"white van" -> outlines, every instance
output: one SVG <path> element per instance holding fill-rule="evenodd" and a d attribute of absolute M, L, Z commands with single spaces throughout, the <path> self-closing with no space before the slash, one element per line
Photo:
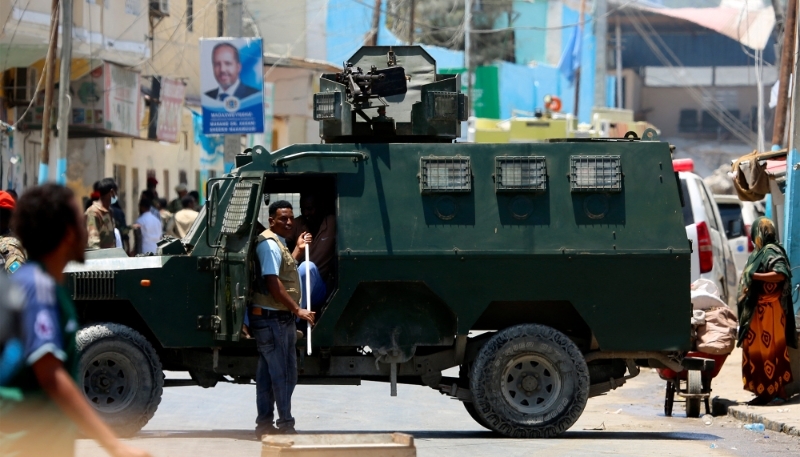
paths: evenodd
<path fill-rule="evenodd" d="M 734 195 L 717 195 L 712 196 L 716 201 L 729 244 L 733 254 L 737 272 L 737 278 L 740 276 L 749 256 L 753 250 L 753 245 L 750 239 L 750 229 L 755 219 L 764 215 L 764 207 L 762 202 L 743 202 Z"/>
<path fill-rule="evenodd" d="M 687 236 L 692 241 L 691 282 L 703 278 L 713 281 L 719 289 L 721 298 L 735 310 L 738 278 L 734 259 L 717 206 L 702 178 L 693 173 L 693 164 L 690 159 L 675 159 L 672 166 L 677 171 L 682 195 L 682 204 Z"/>

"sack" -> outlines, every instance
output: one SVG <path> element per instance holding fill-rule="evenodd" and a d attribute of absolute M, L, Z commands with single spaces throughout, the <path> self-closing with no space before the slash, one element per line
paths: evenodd
<path fill-rule="evenodd" d="M 705 325 L 697 326 L 697 339 L 696 344 L 697 350 L 704 353 L 717 355 L 722 354 L 730 354 L 736 346 L 738 321 L 736 316 L 731 309 L 726 306 L 706 310 L 705 315 Z"/>
<path fill-rule="evenodd" d="M 766 194 L 770 193 L 769 181 L 769 177 L 766 173 L 766 166 L 759 163 L 757 150 L 753 152 L 741 157 L 734 162 L 732 167 L 735 174 L 733 182 L 738 198 L 743 201 L 758 201 L 764 198 Z M 742 162 L 748 162 L 749 169 L 745 171 L 741 165 Z"/>

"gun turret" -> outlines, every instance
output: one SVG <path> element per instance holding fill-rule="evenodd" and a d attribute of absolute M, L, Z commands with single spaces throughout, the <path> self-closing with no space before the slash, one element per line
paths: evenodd
<path fill-rule="evenodd" d="M 326 143 L 343 142 L 449 142 L 460 136 L 460 122 L 467 119 L 467 97 L 460 93 L 460 75 L 436 75 L 436 61 L 420 46 L 364 46 L 343 67 L 343 72 L 322 75 L 320 82 L 321 92 L 314 95 L 314 119 L 320 121 L 320 136 Z"/>
<path fill-rule="evenodd" d="M 347 62 L 344 71 L 336 74 L 337 82 L 347 85 L 347 97 L 349 101 L 359 104 L 366 102 L 371 98 L 380 98 L 389 96 L 405 94 L 407 90 L 407 83 L 404 67 L 391 67 L 379 70 L 373 65 L 368 73 L 364 73 L 360 67 L 354 67 L 352 63 Z"/>

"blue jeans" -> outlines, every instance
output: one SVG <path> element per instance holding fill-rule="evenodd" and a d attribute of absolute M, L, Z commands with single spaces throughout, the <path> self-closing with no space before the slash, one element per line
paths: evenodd
<path fill-rule="evenodd" d="M 302 296 L 300 306 L 306 309 L 306 278 L 307 272 L 310 277 L 311 293 L 311 299 L 312 311 L 318 311 L 320 306 L 323 305 L 327 295 L 327 287 L 320 274 L 315 263 L 308 261 L 309 269 L 306 268 L 306 262 L 302 262 L 298 267 L 298 271 L 300 276 Z"/>
<path fill-rule="evenodd" d="M 256 377 L 257 393 L 257 407 L 256 432 L 262 432 L 272 427 L 274 417 L 274 409 L 277 404 L 278 418 L 275 424 L 278 428 L 294 427 L 295 421 L 291 414 L 291 397 L 297 382 L 297 369 L 296 338 L 294 316 L 287 312 L 278 317 L 267 317 L 250 313 L 250 331 L 256 339 L 259 356 Z"/>

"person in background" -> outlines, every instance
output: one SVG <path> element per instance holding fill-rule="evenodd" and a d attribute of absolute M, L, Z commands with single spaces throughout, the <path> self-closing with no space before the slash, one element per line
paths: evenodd
<path fill-rule="evenodd" d="M 11 232 L 10 225 L 10 221 L 16 204 L 15 200 L 8 192 L 0 191 L 0 269 L 9 274 L 13 273 L 23 265 L 26 261 L 26 254 L 19 239 Z"/>
<path fill-rule="evenodd" d="M 167 209 L 170 213 L 175 214 L 183 209 L 182 200 L 188 193 L 187 186 L 183 183 L 179 183 L 175 188 L 178 197 L 172 200 L 167 207 Z"/>
<path fill-rule="evenodd" d="M 98 183 L 99 200 L 95 201 L 85 212 L 86 225 L 89 235 L 86 249 L 91 250 L 113 248 L 117 245 L 114 233 L 114 222 L 110 210 L 111 202 L 116 196 L 116 190 L 117 186 L 115 182 L 112 178 L 105 178 Z"/>
<path fill-rule="evenodd" d="M 117 247 L 124 249 L 127 253 L 128 247 L 128 234 L 130 231 L 130 227 L 128 227 L 128 223 L 125 219 L 125 213 L 119 203 L 119 189 L 114 182 L 114 198 L 111 199 L 111 217 L 114 218 L 114 236 L 117 241 Z"/>
<path fill-rule="evenodd" d="M 158 199 L 158 217 L 162 224 L 162 232 L 166 232 L 166 228 L 170 220 L 172 219 L 173 213 L 167 210 L 167 203 L 166 199 Z"/>
<path fill-rule="evenodd" d="M 181 201 L 182 209 L 174 214 L 167 226 L 166 234 L 180 239 L 184 238 L 194 223 L 199 214 L 195 209 L 195 201 L 191 196 L 185 194 Z"/>
<path fill-rule="evenodd" d="M 8 189 L 6 192 L 13 198 L 15 202 L 18 200 L 18 196 L 17 192 L 13 189 Z"/>
<path fill-rule="evenodd" d="M 151 201 L 155 201 L 158 197 L 158 193 L 156 189 L 158 184 L 158 180 L 153 176 L 149 176 L 146 180 L 146 190 L 152 194 Z"/>
<path fill-rule="evenodd" d="M 135 227 L 140 229 L 142 240 L 141 253 L 157 253 L 157 242 L 162 238 L 162 225 L 159 219 L 150 212 L 153 203 L 144 198 L 139 203 L 139 209 L 140 215 L 136 222 Z"/>
<path fill-rule="evenodd" d="M 89 195 L 88 199 L 84 199 L 84 211 L 88 209 L 94 202 L 100 199 L 100 195 L 98 190 L 100 181 L 96 181 L 93 185 L 93 190 Z"/>
<path fill-rule="evenodd" d="M 144 457 L 150 454 L 122 443 L 98 415 L 75 382 L 82 377 L 77 372 L 79 358 L 76 346 L 76 333 L 79 327 L 75 307 L 62 285 L 64 281 L 63 271 L 69 261 L 83 262 L 88 233 L 73 192 L 68 188 L 52 184 L 46 184 L 26 191 L 19 201 L 11 224 L 29 255 L 30 261 L 9 278 L 21 292 L 22 302 L 17 325 L 23 353 L 23 362 L 10 376 L 9 380 L 0 391 L 0 456 L 73 456 L 78 427 L 85 435 L 97 441 L 113 457 L 135 456 Z"/>
<path fill-rule="evenodd" d="M 145 190 L 141 192 L 140 201 L 144 199 L 148 200 L 151 204 L 150 212 L 158 219 L 160 219 L 160 215 L 157 206 L 156 199 L 156 195 L 153 191 L 149 190 Z"/>
<path fill-rule="evenodd" d="M 757 396 L 749 403 L 753 405 L 782 404 L 788 397 L 784 387 L 792 382 L 792 373 L 787 346 L 797 348 L 798 342 L 793 309 L 791 285 L 791 270 L 786 251 L 778 242 L 774 224 L 769 218 L 761 217 L 752 222 L 750 237 L 755 250 L 750 256 L 741 276 L 738 295 L 739 331 L 737 345 L 742 347 L 742 367 L 744 388 Z"/>
<path fill-rule="evenodd" d="M 115 225 L 115 230 L 119 237 L 120 245 L 116 246 L 123 248 L 127 252 L 129 249 L 129 238 L 130 228 L 127 223 L 124 211 L 121 206 L 116 195 L 112 200 L 111 206 L 111 210 Z M 117 189 L 115 191 L 118 195 Z"/>
<path fill-rule="evenodd" d="M 195 207 L 198 211 L 201 207 L 200 200 L 200 196 L 199 192 L 195 190 L 188 193 L 195 201 Z"/>

